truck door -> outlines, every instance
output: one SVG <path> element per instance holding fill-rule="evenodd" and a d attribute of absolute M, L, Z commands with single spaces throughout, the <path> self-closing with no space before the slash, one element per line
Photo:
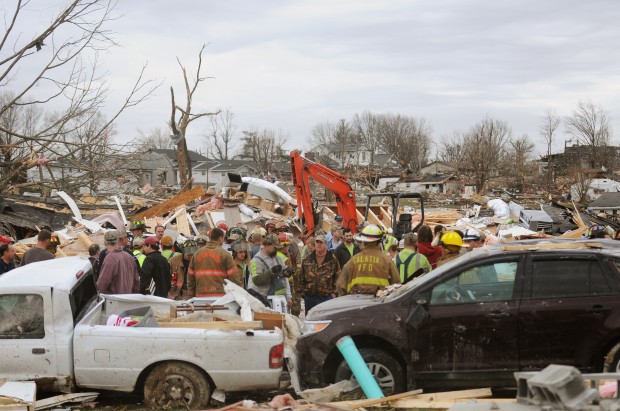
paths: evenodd
<path fill-rule="evenodd" d="M 56 355 L 54 333 L 54 322 L 51 297 L 51 287 L 32 287 L 26 292 L 21 289 L 4 289 L 0 295 L 0 352 L 2 356 L 0 372 L 0 377 L 10 380 L 37 380 L 47 389 L 54 389 L 56 380 Z"/>

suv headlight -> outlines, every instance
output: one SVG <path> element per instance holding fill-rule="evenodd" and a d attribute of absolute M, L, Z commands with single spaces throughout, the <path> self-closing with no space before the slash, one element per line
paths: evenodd
<path fill-rule="evenodd" d="M 328 320 L 324 320 L 326 321 L 304 321 L 302 332 L 303 335 L 306 335 L 314 333 L 319 332 L 327 328 L 332 321 Z"/>

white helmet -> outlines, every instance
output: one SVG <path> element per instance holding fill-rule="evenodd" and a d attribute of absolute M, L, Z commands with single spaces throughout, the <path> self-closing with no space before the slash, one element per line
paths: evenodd
<path fill-rule="evenodd" d="M 362 232 L 353 237 L 356 241 L 367 242 L 376 242 L 380 241 L 383 237 L 383 230 L 375 224 L 370 224 L 363 228 Z"/>

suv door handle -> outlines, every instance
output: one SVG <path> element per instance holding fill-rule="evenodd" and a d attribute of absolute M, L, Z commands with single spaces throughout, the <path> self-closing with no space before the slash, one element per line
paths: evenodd
<path fill-rule="evenodd" d="M 498 311 L 493 311 L 486 315 L 486 317 L 491 318 L 505 318 L 510 316 L 510 313 L 506 312 Z"/>
<path fill-rule="evenodd" d="M 610 307 L 605 307 L 601 305 L 596 305 L 586 310 L 589 312 L 596 313 L 604 313 L 612 311 Z"/>

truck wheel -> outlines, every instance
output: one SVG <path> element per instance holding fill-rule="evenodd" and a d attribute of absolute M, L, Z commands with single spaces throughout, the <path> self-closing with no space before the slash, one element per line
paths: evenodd
<path fill-rule="evenodd" d="M 197 368 L 191 365 L 179 362 L 171 362 L 158 365 L 152 369 L 145 381 L 144 386 L 144 397 L 145 403 L 148 407 L 160 409 L 169 408 L 186 408 L 193 409 L 200 408 L 207 405 L 213 392 L 209 382 L 203 373 Z"/>
<path fill-rule="evenodd" d="M 364 359 L 383 392 L 386 396 L 405 391 L 405 373 L 398 361 L 389 354 L 382 350 L 374 348 L 363 348 L 359 350 L 362 357 Z M 338 367 L 335 374 L 335 382 L 346 380 L 350 380 L 357 386 L 359 386 L 348 365 L 344 359 Z M 363 398 L 363 393 L 359 387 L 346 398 L 356 397 Z"/>

